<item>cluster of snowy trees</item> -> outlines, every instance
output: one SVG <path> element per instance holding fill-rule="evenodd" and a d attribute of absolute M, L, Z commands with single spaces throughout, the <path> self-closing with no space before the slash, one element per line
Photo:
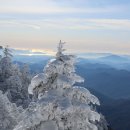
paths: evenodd
<path fill-rule="evenodd" d="M 29 73 L 29 68 L 26 64 L 20 69 L 18 65 L 13 63 L 12 58 L 13 56 L 11 51 L 8 47 L 3 48 L 2 53 L 3 53 L 0 60 L 0 90 L 4 93 L 6 93 L 9 99 L 12 103 L 16 103 L 18 107 L 22 105 L 25 109 L 29 103 L 28 92 L 28 86 L 30 83 L 31 77 Z"/>
<path fill-rule="evenodd" d="M 78 76 L 75 72 L 75 56 L 71 55 L 64 54 L 65 49 L 63 47 L 64 43 L 60 41 L 57 54 L 55 59 L 49 61 L 45 67 L 42 73 L 39 74 L 32 78 L 31 82 L 28 88 L 28 93 L 32 95 L 32 100 L 28 107 L 24 110 L 20 107 L 18 107 L 14 104 L 10 103 L 7 97 L 12 101 L 21 99 L 21 95 L 26 94 L 26 87 L 22 86 L 27 82 L 25 86 L 28 85 L 28 81 L 26 77 L 27 71 L 25 66 L 21 72 L 16 65 L 12 64 L 10 51 L 6 48 L 8 51 L 4 50 L 4 56 L 1 60 L 1 72 L 2 80 L 4 87 L 0 83 L 0 87 L 5 94 L 0 91 L 0 104 L 4 104 L 0 108 L 0 122 L 1 118 L 5 117 L 5 123 L 0 123 L 0 129 L 5 130 L 108 130 L 106 121 L 103 116 L 96 111 L 95 107 L 100 104 L 98 98 L 93 95 L 85 88 L 75 85 L 76 83 L 85 81 L 82 77 Z M 18 93 L 19 97 L 12 97 L 13 93 L 12 92 Z M 6 113 L 5 116 L 1 116 L 1 111 L 4 111 Z M 8 63 L 5 67 L 7 68 L 2 67 L 6 61 Z M 21 100 L 19 104 L 18 100 L 19 105 L 23 100 Z M 7 59 L 3 62 L 3 59 Z"/>
<path fill-rule="evenodd" d="M 23 108 L 21 107 L 17 107 L 15 103 L 11 103 L 8 98 L 6 94 L 2 94 L 4 93 L 1 91 L 0 91 L 0 130 L 13 130 L 16 124 L 18 123 L 20 114 L 21 113 L 23 112 Z"/>

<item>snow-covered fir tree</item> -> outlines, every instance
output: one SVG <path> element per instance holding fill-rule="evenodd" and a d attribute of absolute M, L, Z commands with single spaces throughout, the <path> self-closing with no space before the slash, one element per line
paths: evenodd
<path fill-rule="evenodd" d="M 10 77 L 8 76 L 12 75 L 12 71 L 13 73 L 12 68 L 13 67 L 12 64 L 11 58 L 12 56 L 11 51 L 7 51 L 10 49 L 4 48 L 3 51 L 3 55 L 4 55 L 1 60 L 0 65 L 2 72 L 2 76 L 4 76 L 0 79 L 3 80 L 1 79 L 5 80 L 3 79 Z"/>
<path fill-rule="evenodd" d="M 63 46 L 65 44 L 60 41 L 58 48 L 58 51 L 55 59 L 49 61 L 49 62 L 44 69 L 43 73 L 41 73 L 35 76 L 32 80 L 30 85 L 28 89 L 28 92 L 34 96 L 34 102 L 31 103 L 27 110 L 22 113 L 21 121 L 19 123 L 15 128 L 14 130 L 106 130 L 108 129 L 103 126 L 106 126 L 103 121 L 101 116 L 95 109 L 95 105 L 100 105 L 98 98 L 91 94 L 86 88 L 80 87 L 75 85 L 75 83 L 84 81 L 83 78 L 82 78 L 75 73 L 75 66 L 74 68 L 75 61 L 75 57 L 76 56 L 63 54 L 64 49 Z"/>
<path fill-rule="evenodd" d="M 13 129 L 18 122 L 19 121 L 20 113 L 22 113 L 23 109 L 21 107 L 17 108 L 16 104 L 12 103 L 8 100 L 7 95 L 2 93 L 2 91 L 0 91 L 0 130 L 13 130 Z"/>
<path fill-rule="evenodd" d="M 1 52 L 1 51 L 3 47 L 1 45 L 0 48 L 0 61 L 2 57 Z"/>
<path fill-rule="evenodd" d="M 3 47 L 1 45 L 0 48 L 0 63 L 1 61 L 2 56 L 1 51 Z M 0 76 L 2 75 L 2 70 L 0 66 Z M 1 78 L 2 77 L 0 77 L 0 78 Z"/>
<path fill-rule="evenodd" d="M 28 85 L 31 83 L 27 80 L 29 80 L 26 73 L 26 76 L 24 73 L 26 72 L 23 72 L 28 70 L 20 70 L 19 66 L 18 65 L 13 63 L 12 60 L 12 56 L 13 58 L 12 52 L 9 48 L 8 46 L 4 48 L 3 49 L 3 56 L 0 62 L 0 90 L 4 92 L 4 93 L 6 92 L 8 97 L 11 102 L 15 103 L 19 106 L 22 105 L 24 107 L 28 107 L 26 106 L 30 103 L 28 103 L 28 92 L 27 94 Z M 25 67 L 22 68 L 25 69 Z"/>
<path fill-rule="evenodd" d="M 9 48 L 8 44 L 4 49 L 3 53 L 4 51 L 4 57 L 12 57 L 14 55 L 11 54 L 12 52 Z"/>

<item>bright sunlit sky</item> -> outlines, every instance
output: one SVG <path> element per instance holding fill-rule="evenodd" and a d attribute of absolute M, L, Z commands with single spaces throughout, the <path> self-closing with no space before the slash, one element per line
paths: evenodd
<path fill-rule="evenodd" d="M 130 54 L 130 0 L 0 0 L 0 45 L 8 45 L 14 48 L 18 48 L 25 49 L 27 48 L 35 50 L 37 49 L 44 50 L 55 50 L 56 46 L 60 39 L 63 41 L 68 42 L 66 46 L 70 52 L 110 52 L 115 53 Z"/>

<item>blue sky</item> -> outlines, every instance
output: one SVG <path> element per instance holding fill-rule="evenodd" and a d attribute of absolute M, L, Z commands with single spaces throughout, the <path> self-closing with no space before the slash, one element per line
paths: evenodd
<path fill-rule="evenodd" d="M 130 0 L 20 0 L 0 0 L 0 41 L 3 46 L 7 44 L 15 48 L 27 48 L 35 50 L 35 49 L 44 50 L 48 50 L 48 52 L 55 49 L 57 44 L 60 39 L 67 42 L 67 47 L 70 52 L 110 52 L 115 53 L 130 54 Z"/>

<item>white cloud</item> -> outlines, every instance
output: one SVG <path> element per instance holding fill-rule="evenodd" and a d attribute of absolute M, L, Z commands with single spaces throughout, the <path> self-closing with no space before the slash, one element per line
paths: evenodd
<path fill-rule="evenodd" d="M 41 27 L 35 24 L 27 23 L 26 21 L 22 22 L 11 20 L 7 21 L 9 20 L 0 20 L 0 26 L 4 26 L 2 25 L 9 26 L 13 26 L 11 25 L 18 27 L 22 27 L 20 26 L 24 27 L 33 28 L 31 29 L 39 30 L 40 28 Z"/>
<path fill-rule="evenodd" d="M 67 19 L 53 19 L 35 20 L 21 20 L 23 21 L 17 20 L 0 20 L 0 26 L 6 25 L 11 26 L 13 25 L 17 27 L 22 27 L 20 26 L 31 28 L 38 30 L 40 29 L 43 30 L 46 28 L 47 29 L 54 29 L 75 30 L 130 30 L 130 20 L 126 19 L 83 19 L 73 18 L 69 18 Z"/>
<path fill-rule="evenodd" d="M 90 30 L 101 29 L 114 30 L 112 29 L 117 30 L 130 30 L 130 20 L 124 19 L 60 19 L 62 20 L 57 19 L 53 20 L 55 19 L 47 19 L 49 20 L 44 20 L 41 22 L 38 23 L 42 26 L 43 26 L 43 22 L 45 26 L 48 27 L 60 29 L 67 29 L 82 30 Z"/>
<path fill-rule="evenodd" d="M 88 22 L 93 23 L 99 27 L 109 29 L 126 29 L 130 30 L 130 20 L 126 19 L 89 19 L 85 21 Z"/>

